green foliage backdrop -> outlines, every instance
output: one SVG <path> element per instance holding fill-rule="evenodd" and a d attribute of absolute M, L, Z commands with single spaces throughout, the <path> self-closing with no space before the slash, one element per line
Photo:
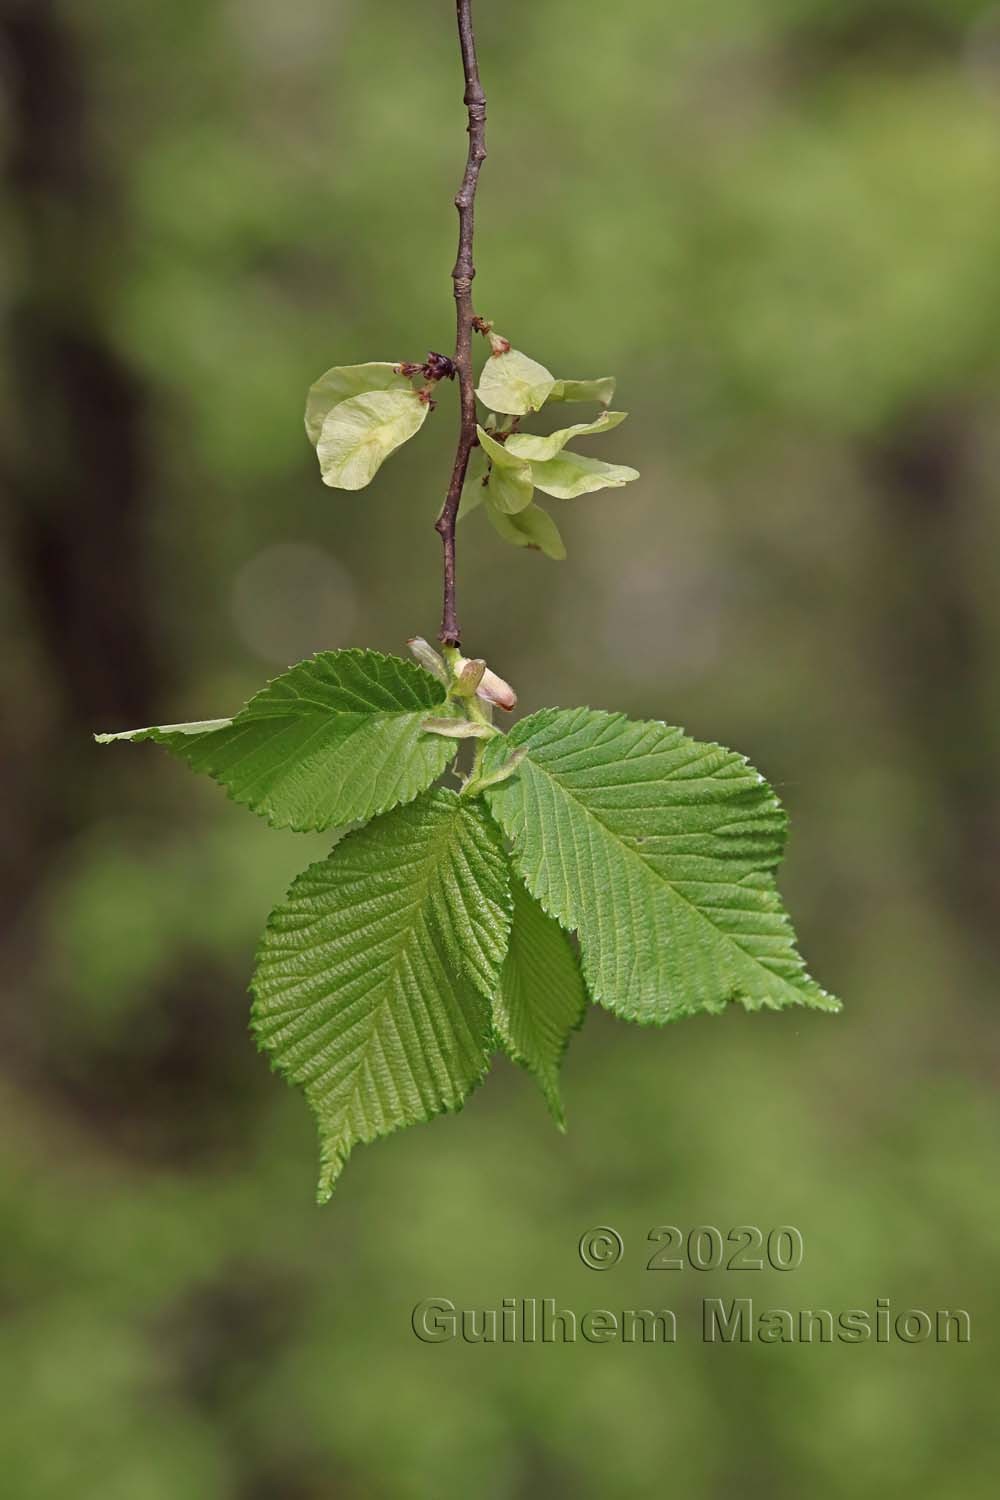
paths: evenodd
<path fill-rule="evenodd" d="M 479 7 L 491 145 L 480 188 L 477 306 L 553 371 L 616 371 L 629 428 L 601 437 L 601 454 L 641 470 L 633 485 L 559 510 L 568 562 L 511 552 L 477 513 L 459 531 L 464 642 L 517 686 L 524 711 L 585 702 L 737 745 L 768 772 L 793 820 L 783 891 L 815 971 L 848 1002 L 842 1017 L 725 1013 L 654 1032 L 617 1026 L 596 1008 L 570 1050 L 561 1091 L 570 1133 L 557 1136 L 525 1072 L 499 1064 L 464 1112 L 375 1145 L 323 1214 L 312 1207 L 313 1129 L 300 1095 L 277 1086 L 246 1040 L 248 957 L 268 911 L 327 838 L 272 831 L 165 756 L 109 755 L 90 744 L 91 729 L 190 720 L 237 703 L 291 661 L 321 648 L 367 644 L 392 653 L 438 619 L 438 510 L 458 419 L 446 403 L 363 493 L 325 490 L 300 423 L 305 387 L 327 365 L 447 350 L 463 116 L 450 0 L 173 0 L 9 0 L 1 7 L 5 362 L 0 370 L 5 738 L 3 1059 L 0 1068 L 4 1490 L 14 1500 L 358 1500 L 679 1494 L 983 1500 L 993 1492 L 990 1323 L 996 1320 L 997 753 L 1000 736 L 997 471 L 1000 24 L 979 0 L 520 1 Z M 974 1324 L 969 1346 L 708 1347 L 696 1338 L 699 1297 L 741 1293 L 767 1305 L 968 1307 Z M 423 1346 L 409 1330 L 413 1303 L 433 1295 L 475 1308 L 535 1295 L 575 1308 L 674 1305 L 687 1336 L 675 1346 Z M 651 1226 L 798 1224 L 807 1246 L 802 1270 L 738 1285 L 724 1273 L 645 1273 Z M 606 1222 L 626 1237 L 623 1265 L 597 1275 L 576 1258 L 579 1234 Z"/>

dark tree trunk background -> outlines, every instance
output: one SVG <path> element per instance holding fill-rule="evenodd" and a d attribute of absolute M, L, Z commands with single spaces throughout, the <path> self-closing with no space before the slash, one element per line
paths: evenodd
<path fill-rule="evenodd" d="M 0 429 L 6 520 L 21 612 L 35 638 L 50 701 L 45 746 L 21 745 L 20 794 L 13 807 L 19 865 L 8 886 L 14 894 L 25 889 L 24 850 L 38 857 L 87 816 L 87 760 L 78 753 L 81 739 L 102 723 L 147 723 L 163 697 L 167 667 L 156 637 L 149 538 L 150 457 L 146 439 L 148 392 L 116 348 L 108 327 L 120 249 L 115 187 L 94 145 L 86 64 L 62 11 L 52 0 L 5 0 L 0 13 L 0 45 L 9 104 L 5 183 L 14 220 L 15 293 L 8 317 L 12 407 Z"/>

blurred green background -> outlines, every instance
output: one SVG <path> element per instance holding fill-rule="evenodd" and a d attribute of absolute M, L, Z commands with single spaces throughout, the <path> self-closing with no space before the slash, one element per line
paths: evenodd
<path fill-rule="evenodd" d="M 460 531 L 460 604 L 467 645 L 517 684 L 523 709 L 583 702 L 670 721 L 742 749 L 776 782 L 794 818 L 784 890 L 814 974 L 847 1001 L 843 1016 L 731 1014 L 642 1031 L 592 1013 L 565 1067 L 570 1135 L 557 1137 L 529 1080 L 502 1061 L 463 1113 L 356 1152 L 329 1209 L 314 1209 L 315 1146 L 304 1102 L 270 1074 L 245 1034 L 251 950 L 269 908 L 325 841 L 277 834 L 154 750 L 96 750 L 90 731 L 229 713 L 274 670 L 315 649 L 361 643 L 392 651 L 439 619 L 437 512 L 456 435 L 451 388 L 422 435 L 357 496 L 324 490 L 300 424 L 305 388 L 325 366 L 451 349 L 455 193 L 465 155 L 460 77 L 450 0 L 1 0 L 3 562 L 3 1043 L 0 1076 L 2 1494 L 12 1500 L 362 1500 L 575 1495 L 979 1500 L 994 1494 L 997 1273 L 998 673 L 997 502 L 1000 299 L 1000 8 L 973 0 L 518 0 L 477 6 L 491 148 L 480 186 L 477 304 L 516 344 L 568 377 L 616 374 L 629 421 L 599 451 L 643 470 L 638 485 L 554 507 L 570 548 L 564 565 L 503 547 L 480 513 Z M 433 1295 L 473 1308 L 542 1295 L 575 1309 L 673 1306 L 681 1323 L 677 1345 L 425 1346 L 409 1330 L 413 1303 Z M 762 1307 L 967 1307 L 971 1344 L 708 1347 L 699 1340 L 699 1299 L 744 1295 Z M 647 1231 L 661 1224 L 798 1225 L 806 1259 L 793 1273 L 647 1272 Z M 622 1232 L 625 1259 L 601 1275 L 580 1264 L 576 1240 L 596 1223 Z"/>

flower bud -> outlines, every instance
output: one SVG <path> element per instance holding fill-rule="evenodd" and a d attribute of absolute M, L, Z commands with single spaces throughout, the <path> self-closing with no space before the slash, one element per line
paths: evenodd
<path fill-rule="evenodd" d="M 483 672 L 476 691 L 478 697 L 506 711 L 511 711 L 517 705 L 517 695 L 509 684 L 487 667 Z"/>

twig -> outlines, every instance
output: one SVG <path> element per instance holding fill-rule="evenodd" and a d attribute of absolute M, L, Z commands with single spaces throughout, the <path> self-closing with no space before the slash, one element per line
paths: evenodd
<path fill-rule="evenodd" d="M 461 402 L 461 421 L 455 458 L 445 504 L 435 525 L 443 544 L 443 611 L 439 639 L 443 645 L 460 646 L 460 631 L 456 611 L 455 535 L 457 515 L 470 454 L 476 440 L 476 407 L 471 348 L 475 317 L 471 289 L 475 271 L 473 255 L 475 197 L 481 165 L 486 156 L 485 138 L 486 102 L 479 76 L 472 16 L 472 0 L 455 0 L 465 79 L 464 101 L 468 111 L 469 148 L 463 180 L 455 201 L 460 223 L 458 255 L 452 275 L 457 318 L 457 329 L 454 362 L 459 378 Z"/>

